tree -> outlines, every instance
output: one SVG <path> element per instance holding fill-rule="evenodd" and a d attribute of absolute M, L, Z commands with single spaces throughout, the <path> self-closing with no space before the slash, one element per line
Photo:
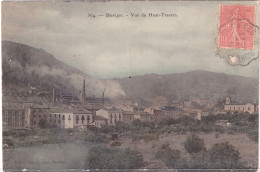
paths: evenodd
<path fill-rule="evenodd" d="M 184 143 L 184 147 L 186 151 L 190 154 L 197 153 L 201 151 L 206 149 L 205 147 L 204 140 L 195 135 L 190 135 L 192 136 L 187 137 L 186 141 Z"/>
<path fill-rule="evenodd" d="M 141 128 L 142 127 L 142 123 L 139 119 L 135 119 L 134 121 L 133 119 L 132 125 L 138 128 Z"/>
<path fill-rule="evenodd" d="M 223 142 L 225 143 L 219 143 L 215 144 L 208 150 L 209 158 L 209 159 L 211 163 L 211 168 L 239 168 L 240 164 L 238 162 L 240 158 L 240 154 L 236 148 L 232 145 L 227 142 Z"/>
<path fill-rule="evenodd" d="M 46 120 L 41 119 L 38 124 L 40 128 L 46 128 Z"/>
<path fill-rule="evenodd" d="M 189 163 L 189 168 L 194 169 L 232 169 L 237 168 L 235 169 L 244 168 L 249 168 L 244 166 L 243 165 L 239 160 L 240 158 L 238 150 L 236 150 L 234 146 L 233 146 L 227 142 L 223 143 L 214 144 L 209 150 L 205 151 L 202 151 L 198 153 L 194 154 L 191 155 L 191 159 Z"/>
<path fill-rule="evenodd" d="M 137 151 L 133 151 L 129 149 L 124 149 L 126 150 L 114 148 L 108 148 L 100 146 L 96 146 L 91 149 L 90 150 L 85 164 L 85 168 L 88 169 L 137 169 L 143 166 L 143 158 Z"/>
<path fill-rule="evenodd" d="M 160 150 L 156 153 L 155 158 L 160 160 L 164 162 L 167 167 L 174 168 L 178 167 L 179 163 L 179 161 L 181 158 L 181 152 L 179 150 L 171 149 L 169 145 L 170 144 L 166 144 L 162 145 Z"/>

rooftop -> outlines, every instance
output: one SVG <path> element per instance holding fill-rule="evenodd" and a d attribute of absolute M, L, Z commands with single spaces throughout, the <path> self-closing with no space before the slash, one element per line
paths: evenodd
<path fill-rule="evenodd" d="M 81 108 L 76 109 L 72 109 L 62 108 L 52 108 L 51 107 L 50 112 L 55 113 L 73 113 L 78 114 L 78 113 L 82 114 L 85 113 L 83 114 L 88 113 L 88 114 L 93 112 L 90 111 L 85 109 L 79 109 Z"/>

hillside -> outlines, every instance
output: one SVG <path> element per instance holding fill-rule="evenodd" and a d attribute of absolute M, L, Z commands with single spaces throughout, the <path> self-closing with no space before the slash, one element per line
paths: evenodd
<path fill-rule="evenodd" d="M 225 98 L 229 92 L 232 99 L 239 102 L 243 103 L 250 102 L 257 102 L 258 98 L 258 81 L 257 79 L 239 76 L 203 71 L 191 71 L 193 72 L 182 73 L 178 73 L 163 75 L 152 74 L 140 76 L 135 76 L 126 78 L 116 79 L 120 84 L 126 93 L 128 97 L 136 99 L 140 102 L 144 101 L 143 98 L 147 98 L 144 103 L 158 96 L 162 96 L 169 99 L 176 100 L 188 100 L 193 97 L 204 97 L 209 98 L 217 100 Z"/>
<path fill-rule="evenodd" d="M 154 74 L 109 80 L 98 80 L 90 77 L 77 69 L 58 60 L 52 55 L 41 49 L 38 49 L 25 45 L 8 41 L 2 41 L 3 84 L 4 101 L 38 101 L 32 97 L 19 99 L 19 94 L 22 94 L 32 87 L 36 87 L 37 89 L 46 90 L 49 94 L 48 101 L 51 101 L 51 92 L 53 88 L 61 88 L 65 94 L 72 94 L 78 97 L 82 87 L 82 83 L 83 77 L 86 81 L 86 95 L 89 96 L 95 95 L 100 98 L 105 87 L 106 91 L 105 96 L 110 98 L 121 97 L 126 97 L 132 99 L 140 104 L 149 105 L 157 98 L 162 99 L 169 99 L 175 101 L 189 100 L 191 98 L 210 98 L 214 100 L 222 100 L 230 93 L 233 100 L 243 103 L 249 102 L 254 103 L 258 101 L 258 80 L 253 78 L 203 71 L 195 71 L 184 73 L 178 73 L 163 75 Z M 17 97 L 12 96 L 8 98 L 8 92 L 15 93 Z"/>
<path fill-rule="evenodd" d="M 86 95 L 90 96 L 94 95 L 99 96 L 103 95 L 101 94 L 105 87 L 107 89 L 106 96 L 112 98 L 118 96 L 124 96 L 124 91 L 121 89 L 119 84 L 113 81 L 98 80 L 94 79 L 73 67 L 66 64 L 58 60 L 52 55 L 41 49 L 37 49 L 29 46 L 13 42 L 7 41 L 2 41 L 2 54 L 3 76 L 3 91 L 13 90 L 15 92 L 22 92 L 28 88 L 33 87 L 50 92 L 54 88 L 61 88 L 65 94 L 72 94 L 78 96 L 81 89 L 82 89 L 82 85 L 83 77 L 86 81 Z"/>

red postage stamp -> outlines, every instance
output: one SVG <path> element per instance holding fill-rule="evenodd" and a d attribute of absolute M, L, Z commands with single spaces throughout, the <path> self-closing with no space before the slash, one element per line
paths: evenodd
<path fill-rule="evenodd" d="M 250 50 L 254 49 L 255 24 L 255 6 L 243 5 L 221 5 L 220 8 L 220 23 L 218 43 L 218 47 L 220 48 L 224 48 L 241 49 Z"/>

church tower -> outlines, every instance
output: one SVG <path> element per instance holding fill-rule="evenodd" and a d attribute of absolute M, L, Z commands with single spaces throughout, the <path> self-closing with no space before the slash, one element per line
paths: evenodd
<path fill-rule="evenodd" d="M 230 97 L 226 97 L 226 104 L 230 104 L 231 102 L 231 98 Z"/>
<path fill-rule="evenodd" d="M 226 97 L 226 103 L 227 105 L 231 103 L 231 99 L 229 91 L 228 93 L 228 97 Z"/>

